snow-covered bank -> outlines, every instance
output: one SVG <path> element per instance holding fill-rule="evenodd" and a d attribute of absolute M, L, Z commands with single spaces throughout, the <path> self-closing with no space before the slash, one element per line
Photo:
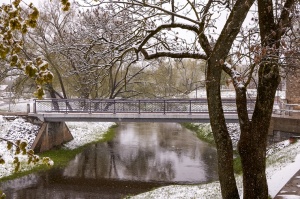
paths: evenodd
<path fill-rule="evenodd" d="M 267 170 L 266 170 L 270 195 L 273 197 L 279 192 L 282 187 L 294 174 L 294 173 L 300 169 L 300 155 L 296 155 L 300 153 L 300 140 L 294 144 L 290 145 L 287 140 L 283 142 L 279 143 L 274 147 L 278 150 L 273 150 L 273 153 L 268 156 L 267 165 Z M 136 196 L 130 197 L 133 199 L 140 199 L 144 198 L 151 199 L 192 199 L 196 198 L 203 199 L 221 199 L 220 184 L 217 182 L 207 184 L 199 185 L 192 185 L 190 186 L 186 185 L 182 186 L 178 185 L 164 187 L 156 189 L 152 191 L 140 194 Z M 242 197 L 242 176 L 236 176 L 237 184 L 239 192 Z"/>
<path fill-rule="evenodd" d="M 66 123 L 70 130 L 74 138 L 73 140 L 65 144 L 64 147 L 68 148 L 69 149 L 74 149 L 89 143 L 99 140 L 103 138 L 103 136 L 110 126 L 114 125 L 116 123 L 106 122 L 105 123 L 99 122 L 68 122 Z"/>
<path fill-rule="evenodd" d="M 69 149 L 74 149 L 84 145 L 101 139 L 110 126 L 111 126 L 115 123 L 89 123 L 83 122 L 75 123 L 71 122 L 67 124 L 74 138 L 74 139 L 63 146 Z M 0 115 L 0 137 L 12 141 L 20 140 L 24 140 L 28 142 L 29 147 L 31 146 L 35 138 L 39 128 L 37 125 L 33 125 L 21 118 L 18 118 L 13 121 L 7 121 Z M 12 152 L 7 150 L 7 143 L 4 141 L 0 141 L 0 156 L 5 160 L 5 164 L 0 164 L 0 178 L 10 175 L 14 172 L 14 168 L 13 163 L 15 155 Z M 18 155 L 19 159 L 23 162 L 21 169 L 22 171 L 32 169 L 35 165 L 26 165 L 27 156 L 22 155 Z"/>
<path fill-rule="evenodd" d="M 21 118 L 19 118 L 13 121 L 6 121 L 1 115 L 0 118 L 0 124 L 1 128 L 0 133 L 0 137 L 14 142 L 17 140 L 22 140 L 26 141 L 30 145 L 32 144 L 37 133 L 39 127 L 26 122 Z M 14 167 L 13 162 L 15 157 L 12 151 L 8 151 L 7 148 L 7 144 L 5 141 L 1 141 L 0 144 L 0 157 L 5 160 L 5 164 L 0 164 L 0 178 L 6 176 L 11 175 L 14 171 Z M 33 165 L 22 164 L 21 170 L 27 170 L 32 169 Z M 17 155 L 21 162 L 23 162 L 27 161 L 27 156 L 23 155 Z"/>

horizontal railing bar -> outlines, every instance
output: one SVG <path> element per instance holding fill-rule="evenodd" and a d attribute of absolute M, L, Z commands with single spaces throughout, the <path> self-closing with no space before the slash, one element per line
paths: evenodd
<path fill-rule="evenodd" d="M 135 102 L 142 101 L 149 101 L 153 102 L 160 101 L 172 101 L 176 102 L 181 101 L 202 101 L 207 102 L 207 99 L 205 98 L 189 98 L 191 99 L 186 98 L 170 99 L 79 99 L 73 99 L 75 98 L 70 99 L 66 99 L 46 98 L 48 99 L 44 99 L 38 100 L 40 99 L 35 99 L 36 102 L 55 101 L 59 101 L 63 102 L 70 101 L 115 101 L 124 102 L 137 101 Z M 232 102 L 236 102 L 236 100 L 231 98 L 225 98 L 221 100 L 223 101 L 221 102 L 225 102 L 227 101 Z"/>

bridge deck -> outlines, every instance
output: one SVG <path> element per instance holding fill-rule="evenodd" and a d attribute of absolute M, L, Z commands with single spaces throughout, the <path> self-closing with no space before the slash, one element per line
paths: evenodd
<path fill-rule="evenodd" d="M 30 113 L 29 116 L 38 117 L 41 121 L 52 122 L 68 121 L 79 122 L 185 122 L 204 123 L 208 123 L 210 122 L 208 113 L 193 114 L 179 113 L 170 113 L 166 114 L 156 113 L 145 113 L 141 114 L 135 113 L 118 113 L 114 114 L 108 113 L 92 113 L 94 114 L 86 113 L 47 113 L 46 112 L 42 113 L 34 114 L 36 113 Z M 226 122 L 231 123 L 238 123 L 238 119 L 237 114 L 225 114 Z"/>
<path fill-rule="evenodd" d="M 205 99 L 165 99 L 157 100 L 159 99 L 152 100 L 148 99 L 140 100 L 125 100 L 103 99 L 94 100 L 84 99 L 48 99 L 44 100 L 35 100 L 33 111 L 29 116 L 34 116 L 39 118 L 43 121 L 53 122 L 62 121 L 90 121 L 113 122 L 194 122 L 209 123 L 209 118 L 207 100 Z M 238 122 L 235 99 L 224 99 L 222 102 L 226 120 L 227 122 L 234 123 Z M 248 109 L 250 113 L 254 106 L 254 102 L 248 102 Z"/>

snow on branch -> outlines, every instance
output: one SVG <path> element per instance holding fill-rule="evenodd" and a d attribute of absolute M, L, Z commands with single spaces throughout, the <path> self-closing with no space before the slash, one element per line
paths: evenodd
<path fill-rule="evenodd" d="M 149 53 L 144 49 L 140 49 L 142 50 L 140 51 L 143 55 L 145 59 L 152 59 L 162 57 L 180 58 L 189 58 L 200 59 L 207 60 L 208 59 L 207 55 L 198 53 L 181 52 L 167 51 L 162 51 L 151 54 L 147 54 Z"/>
<path fill-rule="evenodd" d="M 192 18 L 189 17 L 170 10 L 165 9 L 162 5 L 162 3 L 169 3 L 167 0 L 166 2 L 160 1 L 160 5 L 156 5 L 154 4 L 148 3 L 145 1 L 138 1 L 134 0 L 130 1 L 117 0 L 113 1 L 114 0 L 110 0 L 108 1 L 102 1 L 102 3 L 122 4 L 126 5 L 131 6 L 134 8 L 136 6 L 145 8 L 149 8 L 161 11 L 161 12 L 175 17 L 180 18 L 189 22 L 200 25 L 200 22 L 192 19 Z"/>
<path fill-rule="evenodd" d="M 224 62 L 224 64 L 222 66 L 224 71 L 231 77 L 233 84 L 236 89 L 244 89 L 246 87 L 245 84 L 243 80 L 243 78 L 240 72 L 235 69 L 230 63 L 226 62 Z"/>
<path fill-rule="evenodd" d="M 139 45 L 138 49 L 136 50 L 140 51 L 143 47 L 154 35 L 163 30 L 173 28 L 179 28 L 189 30 L 194 32 L 197 33 L 199 32 L 199 30 L 196 26 L 192 25 L 185 24 L 179 23 L 174 23 L 170 24 L 164 24 L 159 26 L 155 29 L 151 31 L 149 31 L 149 33 L 145 38 Z"/>
<path fill-rule="evenodd" d="M 141 52 L 143 55 L 145 59 L 152 59 L 161 57 L 182 58 L 187 58 L 202 59 L 207 60 L 207 55 L 201 53 L 195 52 L 195 53 L 180 51 L 160 51 L 153 53 L 149 53 L 146 49 L 145 51 L 144 47 L 148 41 L 161 31 L 166 29 L 168 30 L 171 28 L 179 28 L 189 30 L 198 33 L 199 31 L 198 27 L 191 25 L 179 23 L 174 23 L 170 24 L 165 24 L 161 25 L 155 29 L 153 30 L 147 31 L 150 33 L 140 42 L 139 42 L 132 47 L 135 48 L 135 52 L 137 53 Z"/>

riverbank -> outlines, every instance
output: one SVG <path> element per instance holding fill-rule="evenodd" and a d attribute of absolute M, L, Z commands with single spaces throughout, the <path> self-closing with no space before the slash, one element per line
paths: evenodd
<path fill-rule="evenodd" d="M 202 140 L 213 145 L 215 145 L 215 144 L 212 131 L 210 125 L 211 124 L 197 123 L 182 123 L 181 125 L 190 130 L 196 133 L 197 137 Z M 233 146 L 233 149 L 236 150 L 240 134 L 239 128 L 239 124 L 235 123 L 228 123 L 227 126 L 232 142 Z"/>
<path fill-rule="evenodd" d="M 67 124 L 74 138 L 73 140 L 69 142 L 64 145 L 59 149 L 39 154 L 38 154 L 41 158 L 48 157 L 52 159 L 55 167 L 62 167 L 68 163 L 72 159 L 88 145 L 97 142 L 106 141 L 112 139 L 114 135 L 113 129 L 116 123 L 95 123 L 97 122 L 89 123 L 81 122 L 77 123 L 73 122 L 68 122 Z M 41 163 L 35 164 L 27 164 L 27 157 L 23 155 L 18 155 L 18 157 L 21 161 L 21 166 L 19 172 L 14 172 L 14 156 L 11 151 L 7 150 L 7 145 L 5 141 L 1 141 L 0 144 L 0 156 L 5 160 L 5 164 L 0 164 L 0 181 L 12 179 L 42 170 L 48 169 L 48 167 L 40 162 Z M 8 121 L 4 119 L 0 115 L 0 137 L 9 140 L 26 140 L 29 147 L 30 147 L 38 131 L 39 127 L 28 122 L 21 118 L 18 118 L 12 121 Z"/>
<path fill-rule="evenodd" d="M 272 198 L 279 192 L 281 188 L 289 179 L 297 169 L 300 169 L 300 141 L 299 141 L 291 145 L 287 139 L 286 141 L 280 142 L 268 147 L 267 152 L 266 172 L 268 183 L 269 193 Z M 163 187 L 144 193 L 135 196 L 131 196 L 127 198 L 134 199 L 141 199 L 145 198 L 150 199 L 183 199 L 181 198 L 190 199 L 196 198 L 205 199 L 221 199 L 221 191 L 219 182 L 214 182 L 212 183 L 196 185 L 176 185 Z M 209 128 L 200 124 L 193 124 L 188 128 L 195 131 L 198 125 L 200 127 L 199 134 L 197 133 L 199 138 L 212 139 L 212 137 L 209 132 L 203 132 L 203 127 L 209 130 Z M 235 148 L 238 140 L 239 133 L 238 129 L 238 125 L 229 125 L 230 132 L 233 142 Z M 243 194 L 242 181 L 242 176 L 237 174 L 236 178 L 237 185 L 241 199 Z M 298 165 L 298 167 L 295 169 L 295 165 Z"/>
<path fill-rule="evenodd" d="M 215 146 L 215 144 L 212 131 L 211 132 L 211 128 L 209 124 L 197 123 L 181 123 L 182 126 L 196 133 L 196 135 L 199 139 Z"/>

